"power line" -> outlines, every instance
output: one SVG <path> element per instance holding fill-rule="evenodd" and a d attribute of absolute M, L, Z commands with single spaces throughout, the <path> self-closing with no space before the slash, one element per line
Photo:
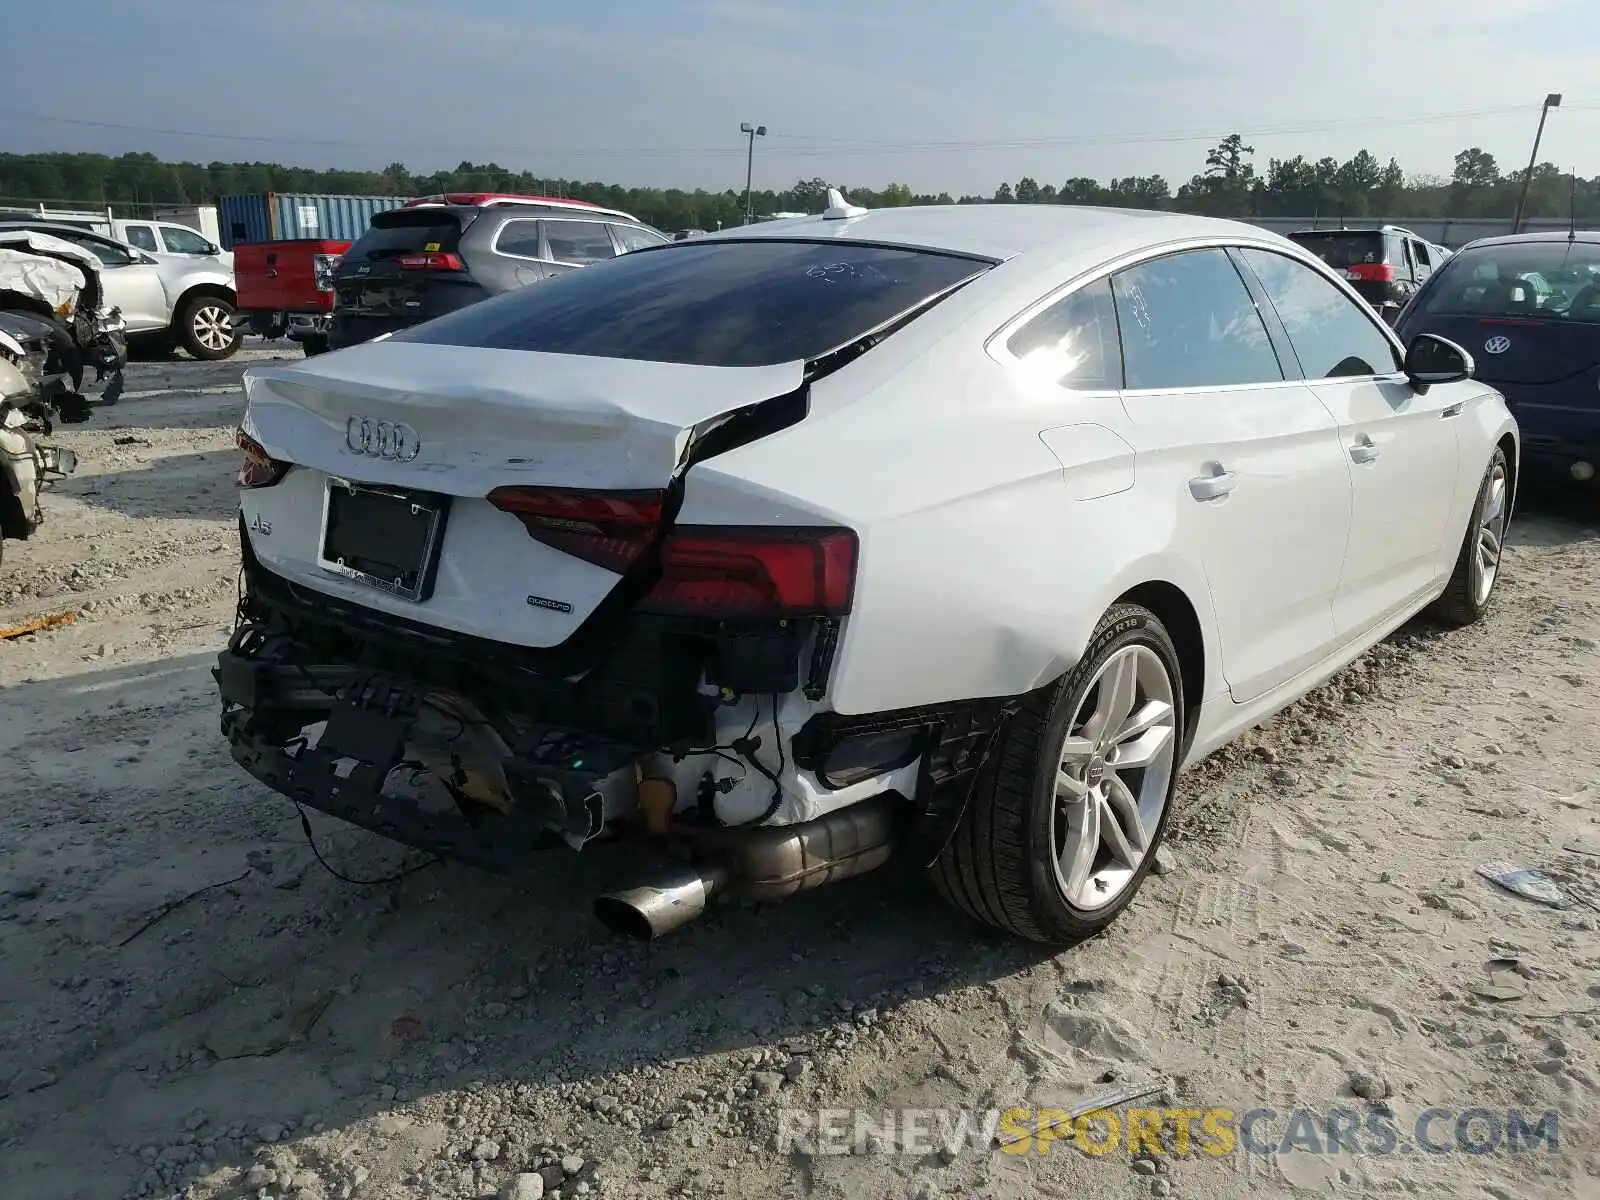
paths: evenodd
<path fill-rule="evenodd" d="M 1223 136 L 1216 128 L 954 141 L 927 140 L 877 141 L 824 135 L 788 134 L 774 128 L 773 139 L 802 145 L 785 145 L 784 157 L 856 157 L 877 155 L 996 151 L 1122 145 L 1170 144 L 1214 141 Z M 382 149 L 430 150 L 459 154 L 475 149 L 459 144 L 427 146 L 414 142 L 383 142 L 222 133 L 76 118 L 18 110 L 0 110 L 0 115 L 72 126 L 233 142 L 367 150 Z M 1517 105 L 1405 116 L 1385 115 L 1334 118 L 1321 121 L 1257 126 L 1231 130 L 1249 138 L 1292 136 L 1360 127 L 1395 127 L 1464 122 L 1527 112 L 1531 106 Z M 599 147 L 499 147 L 479 152 L 527 156 L 660 158 L 739 157 L 745 152 L 738 146 L 605 148 Z M 1600 110 L 1600 102 L 1568 102 L 1566 110 Z"/>

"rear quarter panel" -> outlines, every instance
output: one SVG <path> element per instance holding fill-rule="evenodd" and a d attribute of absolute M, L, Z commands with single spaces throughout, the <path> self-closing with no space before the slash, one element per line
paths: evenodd
<path fill-rule="evenodd" d="M 1203 575 L 1174 539 L 1174 499 L 1141 491 L 1134 480 L 1131 447 L 1123 460 L 1114 452 L 1127 421 L 1116 395 L 1084 396 L 1026 382 L 982 352 L 982 340 L 1004 317 L 916 354 L 915 343 L 873 362 L 895 339 L 814 386 L 811 415 L 795 427 L 690 469 L 679 523 L 841 523 L 856 529 L 862 545 L 853 608 L 844 625 L 827 698 L 833 708 L 852 715 L 955 700 L 1022 694 L 1060 676 L 1079 659 L 1100 616 L 1117 598 L 1138 584 L 1159 580 L 1178 586 L 1195 606 L 1203 629 L 1213 625 Z M 1206 678 L 1221 679 L 1213 662 Z M 1076 438 L 1071 426 L 1093 431 Z"/>

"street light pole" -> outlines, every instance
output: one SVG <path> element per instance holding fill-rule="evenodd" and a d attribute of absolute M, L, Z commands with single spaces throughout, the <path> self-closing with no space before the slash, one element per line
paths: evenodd
<path fill-rule="evenodd" d="M 1543 104 L 1529 163 L 1522 185 L 1511 232 L 1514 234 L 1520 232 L 1533 171 L 1536 165 L 1540 144 L 1548 113 L 1551 109 L 1560 107 L 1562 100 L 1562 94 L 1552 93 L 1547 95 Z"/>
<path fill-rule="evenodd" d="M 753 216 L 752 199 L 753 151 L 754 140 L 758 136 L 764 136 L 768 133 L 765 125 L 753 125 L 749 123 L 742 123 L 739 130 L 748 137 L 747 163 L 747 174 L 745 194 L 745 224 L 750 224 Z"/>

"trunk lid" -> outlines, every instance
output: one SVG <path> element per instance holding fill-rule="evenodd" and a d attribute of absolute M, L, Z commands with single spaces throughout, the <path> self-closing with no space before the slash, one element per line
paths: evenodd
<path fill-rule="evenodd" d="M 1471 353 L 1476 363 L 1475 377 L 1489 384 L 1532 385 L 1556 383 L 1600 368 L 1600 324 L 1560 319 L 1424 314 L 1415 325 L 1408 321 L 1407 333 L 1430 332 L 1457 342 Z"/>
<path fill-rule="evenodd" d="M 480 498 L 495 486 L 523 484 L 612 490 L 664 487 L 671 480 L 693 427 L 727 412 L 795 391 L 803 381 L 803 362 L 757 367 L 715 367 L 379 340 L 292 365 L 251 368 L 245 377 L 250 433 L 275 457 L 331 474 Z M 347 442 L 347 423 L 360 419 L 405 424 L 415 431 L 420 446 L 414 458 L 404 462 L 356 453 Z"/>
<path fill-rule="evenodd" d="M 273 484 L 241 490 L 241 513 L 253 553 L 270 571 L 317 591 L 374 610 L 498 642 L 543 648 L 562 644 L 617 586 L 621 574 L 534 538 L 519 516 L 485 499 L 499 488 L 655 493 L 670 485 L 697 424 L 796 390 L 804 380 L 802 362 L 763 367 L 710 367 L 379 340 L 293 365 L 253 368 L 246 375 L 247 406 L 242 430 L 273 459 L 298 465 Z M 328 485 L 329 476 L 399 492 L 387 497 Z M 398 443 L 377 438 L 378 424 L 407 427 Z"/>

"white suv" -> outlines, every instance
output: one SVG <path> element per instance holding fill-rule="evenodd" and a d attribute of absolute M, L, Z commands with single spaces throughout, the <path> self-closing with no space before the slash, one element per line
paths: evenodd
<path fill-rule="evenodd" d="M 231 260 L 216 255 L 156 254 L 71 224 L 45 221 L 0 219 L 0 228 L 30 229 L 80 245 L 100 258 L 107 305 L 120 308 L 130 340 L 158 341 L 181 347 L 197 359 L 214 361 L 232 357 L 242 343 L 242 335 L 232 326 L 236 302 Z"/>

